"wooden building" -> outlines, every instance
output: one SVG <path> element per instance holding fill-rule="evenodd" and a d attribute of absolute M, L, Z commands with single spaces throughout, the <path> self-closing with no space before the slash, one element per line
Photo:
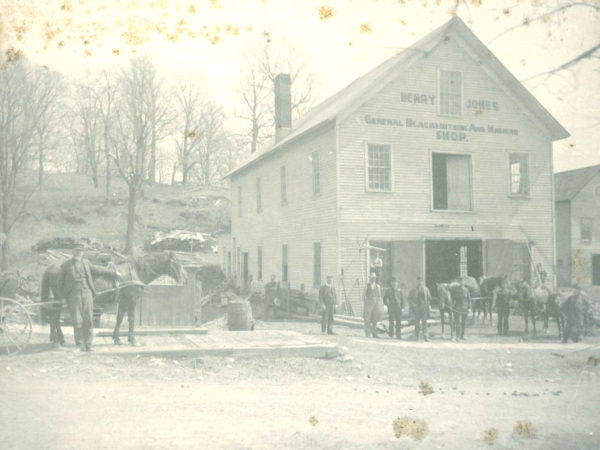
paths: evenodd
<path fill-rule="evenodd" d="M 555 174 L 556 230 L 557 276 L 559 285 L 566 285 L 577 283 L 583 286 L 600 286 L 600 165 L 563 172 Z"/>
<path fill-rule="evenodd" d="M 323 283 L 326 275 L 331 273 L 358 315 L 361 311 L 361 293 L 373 258 L 372 247 L 383 249 L 382 284 L 393 275 L 410 288 L 421 275 L 431 288 L 462 274 L 471 276 L 507 274 L 516 278 L 529 278 L 534 261 L 554 276 L 554 218 L 552 143 L 570 135 L 457 17 L 339 91 L 292 124 L 290 108 L 290 77 L 282 74 L 275 79 L 276 138 L 266 148 L 255 153 L 229 174 L 232 193 L 232 235 L 222 249 L 224 270 L 244 282 L 252 274 L 255 286 L 268 281 L 271 274 L 295 288 L 313 289 Z"/>

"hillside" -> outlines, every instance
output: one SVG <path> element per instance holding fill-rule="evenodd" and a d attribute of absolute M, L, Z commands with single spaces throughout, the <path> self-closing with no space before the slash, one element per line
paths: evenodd
<path fill-rule="evenodd" d="M 117 249 L 123 249 L 127 217 L 127 187 L 118 180 L 113 180 L 113 195 L 109 203 L 105 200 L 104 185 L 95 190 L 89 177 L 75 174 L 48 174 L 45 180 L 43 188 L 32 197 L 29 203 L 27 216 L 13 229 L 11 244 L 12 250 L 12 269 L 17 269 L 26 274 L 34 274 L 39 271 L 39 256 L 30 249 L 40 240 L 61 237 L 94 238 Z M 156 232 L 177 229 L 211 233 L 228 227 L 230 214 L 229 191 L 225 189 L 204 189 L 198 186 L 165 185 L 145 186 L 144 198 L 138 200 L 136 234 L 136 248 L 141 251 L 144 245 Z"/>

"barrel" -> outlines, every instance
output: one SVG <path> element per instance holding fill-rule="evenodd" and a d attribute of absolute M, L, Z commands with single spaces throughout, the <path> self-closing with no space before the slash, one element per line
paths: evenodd
<path fill-rule="evenodd" d="M 234 301 L 229 301 L 228 306 L 228 329 L 231 331 L 243 331 L 252 330 L 254 326 L 254 321 L 252 316 L 252 312 L 250 302 L 243 300 L 236 300 Z"/>

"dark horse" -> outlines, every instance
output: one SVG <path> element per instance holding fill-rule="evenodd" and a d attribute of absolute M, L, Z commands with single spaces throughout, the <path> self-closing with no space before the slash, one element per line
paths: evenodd
<path fill-rule="evenodd" d="M 452 302 L 451 289 L 450 284 L 446 283 L 437 283 L 437 293 L 439 304 L 439 310 L 440 314 L 442 331 L 442 335 L 444 334 L 445 316 L 446 312 L 448 315 L 448 321 L 450 328 L 451 340 L 454 336 L 453 317 Z"/>
<path fill-rule="evenodd" d="M 481 289 L 482 302 L 484 317 L 484 323 L 488 310 L 489 312 L 490 325 L 494 324 L 493 323 L 492 308 L 492 302 L 494 291 L 502 285 L 503 277 L 499 276 L 495 277 L 481 276 L 478 281 Z"/>
<path fill-rule="evenodd" d="M 109 301 L 119 301 L 119 303 L 126 303 L 135 306 L 143 291 L 143 287 L 162 275 L 170 276 L 179 282 L 185 281 L 185 273 L 181 264 L 173 252 L 163 252 L 159 253 L 152 253 L 121 263 L 117 267 L 118 271 L 122 278 L 122 282 L 118 289 L 114 289 L 113 281 L 98 277 L 93 279 L 100 296 Z M 55 301 L 62 302 L 64 298 L 61 285 L 61 266 L 57 264 L 47 268 L 42 276 L 41 289 L 41 302 L 49 302 L 51 293 Z M 62 345 L 66 344 L 60 325 L 60 315 L 62 304 L 51 306 L 43 307 L 47 319 L 50 325 L 50 341 Z M 131 334 L 133 331 L 133 321 L 129 325 Z M 117 328 L 121 324 L 118 319 Z M 112 295 L 112 299 L 106 297 Z"/>

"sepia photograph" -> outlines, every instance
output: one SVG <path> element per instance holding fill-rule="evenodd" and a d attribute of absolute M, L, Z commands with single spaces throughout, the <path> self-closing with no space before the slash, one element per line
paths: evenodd
<path fill-rule="evenodd" d="M 0 448 L 8 450 L 127 449 L 600 449 L 600 0 L 0 0 L 0 433 Z"/>

